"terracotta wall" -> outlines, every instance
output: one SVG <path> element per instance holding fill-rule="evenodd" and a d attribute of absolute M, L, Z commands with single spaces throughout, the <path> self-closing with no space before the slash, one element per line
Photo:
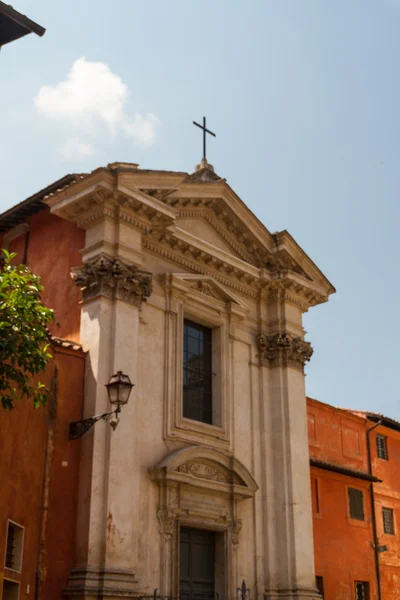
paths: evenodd
<path fill-rule="evenodd" d="M 382 595 L 384 600 L 398 600 L 400 596 L 400 432 L 394 430 L 387 427 L 380 426 L 371 433 L 371 450 L 373 469 L 374 474 L 383 481 L 374 485 L 376 514 L 379 545 L 387 545 L 387 550 L 379 554 L 381 568 L 382 588 Z M 383 507 L 392 509 L 394 516 L 394 534 L 384 533 L 382 511 Z M 377 457 L 376 435 L 382 435 L 386 437 L 387 449 L 387 461 Z M 370 428 L 374 423 L 369 423 Z"/>
<path fill-rule="evenodd" d="M 44 536 L 45 541 L 42 565 L 42 586 L 40 598 L 62 599 L 61 590 L 65 585 L 74 560 L 76 513 L 80 442 L 68 440 L 69 421 L 82 418 L 84 353 L 57 347 L 52 347 L 53 359 L 47 373 L 41 378 L 51 390 L 49 401 L 45 407 L 34 409 L 31 402 L 24 400 L 16 404 L 14 411 L 2 412 L 2 434 L 0 446 L 0 599 L 2 596 L 3 578 L 20 582 L 20 598 L 34 598 L 37 578 L 40 538 Z M 24 527 L 24 546 L 21 573 L 5 569 L 5 550 L 8 518 Z M 46 463 L 48 467 L 48 511 L 44 510 L 46 502 Z M 49 435 L 50 425 L 54 421 L 54 436 Z M 47 523 L 42 520 L 47 511 L 48 515 Z"/>
<path fill-rule="evenodd" d="M 374 554 L 371 544 L 373 539 L 371 506 L 369 494 L 369 482 L 358 478 L 333 472 L 329 470 L 311 467 L 315 561 L 316 576 L 323 576 L 324 600 L 353 600 L 355 596 L 355 581 L 365 581 L 370 583 L 370 599 L 376 598 L 376 584 Z M 367 472 L 368 468 L 365 429 L 366 420 L 330 406 L 308 399 L 308 405 L 310 457 L 359 471 Z M 365 521 L 352 519 L 349 512 L 348 493 L 349 486 L 363 491 Z"/>
<path fill-rule="evenodd" d="M 46 305 L 55 311 L 55 321 L 50 327 L 51 333 L 55 336 L 76 341 L 79 341 L 80 319 L 80 292 L 73 282 L 70 275 L 72 267 L 79 265 L 82 261 L 80 250 L 84 247 L 85 232 L 72 223 L 50 214 L 50 210 L 46 209 L 25 219 L 30 225 L 30 231 L 11 241 L 9 251 L 17 253 L 16 261 L 21 263 L 26 255 L 27 264 L 34 273 L 41 276 L 44 287 L 43 300 Z M 0 248 L 2 244 L 2 238 L 0 234 Z"/>

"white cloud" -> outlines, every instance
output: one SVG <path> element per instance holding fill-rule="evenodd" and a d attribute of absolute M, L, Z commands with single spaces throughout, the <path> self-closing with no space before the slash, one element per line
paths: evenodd
<path fill-rule="evenodd" d="M 87 61 L 83 56 L 74 62 L 65 80 L 55 85 L 42 86 L 34 99 L 34 103 L 38 111 L 46 118 L 68 125 L 69 131 L 79 134 L 83 131 L 88 135 L 95 137 L 106 131 L 113 136 L 121 134 L 132 139 L 136 143 L 146 145 L 152 145 L 155 139 L 156 129 L 159 119 L 154 115 L 150 113 L 144 116 L 137 114 L 133 117 L 128 116 L 126 110 L 129 94 L 128 86 L 104 63 Z M 88 155 L 84 148 L 80 156 Z"/>
<path fill-rule="evenodd" d="M 78 159 L 90 156 L 94 154 L 94 147 L 77 137 L 71 137 L 60 147 L 59 151 L 62 156 L 68 159 Z"/>
<path fill-rule="evenodd" d="M 144 145 L 152 145 L 155 137 L 155 127 L 159 122 L 159 118 L 149 112 L 145 118 L 137 113 L 131 122 L 127 120 L 123 123 L 123 128 L 126 135 L 141 140 Z"/>

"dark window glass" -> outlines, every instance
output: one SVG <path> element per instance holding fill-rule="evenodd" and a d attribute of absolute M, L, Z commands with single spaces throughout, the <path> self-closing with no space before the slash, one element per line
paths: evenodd
<path fill-rule="evenodd" d="M 324 598 L 324 592 L 323 577 L 321 576 L 316 576 L 316 585 L 317 589 L 323 598 Z"/>
<path fill-rule="evenodd" d="M 188 320 L 184 320 L 184 345 L 183 368 L 183 416 L 197 421 L 212 424 L 212 330 Z"/>
<path fill-rule="evenodd" d="M 370 597 L 369 592 L 369 583 L 367 582 L 356 581 L 355 584 L 355 594 L 356 600 L 369 600 Z"/>
<path fill-rule="evenodd" d="M 363 493 L 361 490 L 353 488 L 348 488 L 349 504 L 350 517 L 359 520 L 364 521 L 364 512 L 363 497 Z"/>
<path fill-rule="evenodd" d="M 6 557 L 5 566 L 10 569 L 13 569 L 14 565 L 14 560 L 15 538 L 15 529 L 13 525 L 9 523 L 8 528 L 7 540 L 6 551 Z"/>
<path fill-rule="evenodd" d="M 384 529 L 384 533 L 393 535 L 395 534 L 394 527 L 394 514 L 392 509 L 388 508 L 382 508 L 383 524 Z"/>
<path fill-rule="evenodd" d="M 318 481 L 317 479 L 312 477 L 311 480 L 311 484 L 312 506 L 312 512 L 315 514 L 319 514 L 320 510 L 319 503 L 319 496 Z"/>
<path fill-rule="evenodd" d="M 388 460 L 387 445 L 387 439 L 386 437 L 381 435 L 377 435 L 376 437 L 377 453 L 378 458 L 386 460 Z"/>

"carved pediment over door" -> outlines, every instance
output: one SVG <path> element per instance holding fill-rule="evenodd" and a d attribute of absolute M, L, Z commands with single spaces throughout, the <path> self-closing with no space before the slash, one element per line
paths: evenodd
<path fill-rule="evenodd" d="M 159 515 L 160 519 L 166 517 L 171 520 L 178 519 L 192 525 L 221 526 L 230 526 L 236 522 L 236 505 L 239 501 L 253 497 L 258 487 L 254 479 L 247 469 L 237 459 L 205 446 L 184 447 L 168 455 L 153 468 L 149 470 L 150 478 L 160 486 L 160 498 Z"/>

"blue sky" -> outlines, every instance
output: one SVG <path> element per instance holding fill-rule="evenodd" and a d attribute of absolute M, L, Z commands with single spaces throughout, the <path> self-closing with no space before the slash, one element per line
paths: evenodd
<path fill-rule="evenodd" d="M 44 38 L 32 35 L 4 47 L 0 53 L 1 171 L 0 210 L 5 210 L 65 174 L 89 170 L 115 160 L 138 162 L 142 167 L 192 171 L 201 157 L 201 132 L 191 124 L 206 114 L 209 126 L 218 136 L 208 142 L 208 157 L 219 175 L 223 176 L 270 231 L 287 229 L 338 290 L 328 303 L 310 310 L 303 322 L 316 352 L 307 370 L 307 392 L 311 396 L 334 405 L 379 411 L 400 420 L 398 381 L 400 353 L 399 209 L 400 105 L 399 61 L 400 0 L 202 0 L 158 0 L 72 1 L 14 0 L 14 7 L 47 28 Z M 76 90 L 86 82 L 88 90 L 81 107 Z M 72 107 L 64 100 L 73 85 Z"/>

